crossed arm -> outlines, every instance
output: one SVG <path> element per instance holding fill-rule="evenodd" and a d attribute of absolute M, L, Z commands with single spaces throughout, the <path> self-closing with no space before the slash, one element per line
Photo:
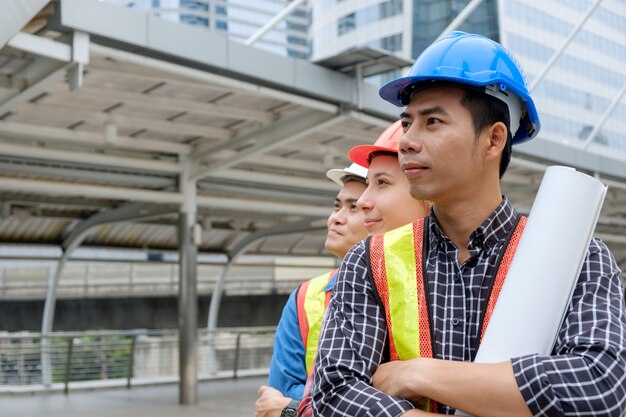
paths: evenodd
<path fill-rule="evenodd" d="M 384 313 L 376 301 L 372 286 L 365 278 L 364 248 L 358 245 L 348 254 L 340 271 L 320 342 L 312 393 L 315 414 L 327 417 L 344 416 L 417 416 L 428 414 L 415 409 L 411 400 L 424 396 L 478 416 L 529 415 L 573 416 L 591 415 L 620 416 L 626 406 L 626 321 L 623 304 L 623 289 L 619 280 L 619 270 L 604 246 L 595 242 L 598 247 L 591 251 L 585 263 L 552 356 L 530 355 L 495 364 L 480 364 L 424 359 L 382 365 L 387 334 Z"/>
<path fill-rule="evenodd" d="M 387 394 L 403 398 L 415 402 L 424 397 L 432 399 L 458 409 L 462 409 L 476 416 L 514 416 L 519 417 L 532 415 L 521 394 L 514 377 L 512 365 L 509 361 L 495 364 L 480 364 L 424 358 L 410 360 L 391 362 L 380 365 L 373 376 L 372 383 L 374 387 Z M 403 414 L 403 417 L 429 415 L 421 410 L 410 410 Z"/>

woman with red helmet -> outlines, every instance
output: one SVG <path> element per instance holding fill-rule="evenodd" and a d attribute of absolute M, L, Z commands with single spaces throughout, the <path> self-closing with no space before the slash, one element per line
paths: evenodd
<path fill-rule="evenodd" d="M 411 222 L 418 218 L 428 216 L 429 202 L 412 198 L 409 192 L 409 184 L 401 169 L 398 159 L 398 145 L 403 134 L 402 126 L 400 121 L 396 121 L 383 132 L 373 145 L 363 145 L 352 148 L 349 152 L 350 159 L 355 163 L 368 168 L 368 185 L 356 204 L 364 213 L 365 226 L 370 234 L 385 232 Z"/>

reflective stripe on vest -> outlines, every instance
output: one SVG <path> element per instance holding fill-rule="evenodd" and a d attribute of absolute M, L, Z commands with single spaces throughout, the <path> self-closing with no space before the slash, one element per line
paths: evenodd
<path fill-rule="evenodd" d="M 421 357 L 434 357 L 433 349 L 430 317 L 427 300 L 428 296 L 427 280 L 424 276 L 424 266 L 422 260 L 424 254 L 425 226 L 424 219 L 418 219 L 412 223 L 379 235 L 372 236 L 369 241 L 370 263 L 373 280 L 385 311 L 389 337 L 390 360 L 405 360 Z M 484 312 L 480 335 L 481 341 L 499 295 L 514 254 L 522 234 L 527 218 L 522 216 L 510 237 L 500 261 Z M 434 401 L 426 400 L 418 403 L 420 409 L 437 413 L 437 406 Z"/>
<path fill-rule="evenodd" d="M 296 298 L 298 320 L 301 336 L 305 350 L 305 362 L 307 375 L 309 375 L 313 365 L 317 351 L 322 321 L 325 311 L 330 299 L 331 291 L 324 291 L 324 289 L 337 271 L 336 269 L 309 280 L 301 284 L 297 292 L 297 300 Z"/>

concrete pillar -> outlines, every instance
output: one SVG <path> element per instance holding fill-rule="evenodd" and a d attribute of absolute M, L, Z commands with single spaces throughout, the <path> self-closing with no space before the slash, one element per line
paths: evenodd
<path fill-rule="evenodd" d="M 196 224 L 196 183 L 191 178 L 191 161 L 187 159 L 183 161 L 183 169 L 180 180 L 180 186 L 184 199 L 179 216 L 179 303 L 178 307 L 179 321 L 179 403 L 185 405 L 197 404 L 197 388 L 197 305 L 198 301 L 197 292 L 197 252 L 195 228 Z"/>

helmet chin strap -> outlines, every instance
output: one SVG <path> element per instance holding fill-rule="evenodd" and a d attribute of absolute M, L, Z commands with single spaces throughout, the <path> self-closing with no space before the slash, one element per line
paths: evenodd
<path fill-rule="evenodd" d="M 494 97 L 504 102 L 508 107 L 510 119 L 510 129 L 511 135 L 513 138 L 519 129 L 523 108 L 521 100 L 513 93 L 509 93 L 505 85 L 490 84 L 490 85 L 485 86 L 485 93 Z"/>

